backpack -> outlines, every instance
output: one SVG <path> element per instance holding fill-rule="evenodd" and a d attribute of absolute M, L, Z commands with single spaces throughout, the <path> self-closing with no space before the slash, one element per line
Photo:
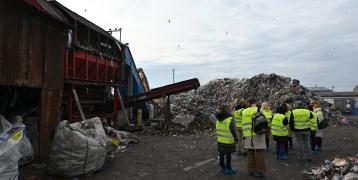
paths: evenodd
<path fill-rule="evenodd" d="M 327 119 L 323 119 L 322 121 L 318 123 L 318 129 L 324 129 L 329 126 L 328 121 Z"/>
<path fill-rule="evenodd" d="M 258 112 L 252 115 L 252 127 L 253 131 L 257 134 L 263 134 L 271 130 L 269 129 L 268 124 L 268 123 L 265 116 L 260 112 Z"/>

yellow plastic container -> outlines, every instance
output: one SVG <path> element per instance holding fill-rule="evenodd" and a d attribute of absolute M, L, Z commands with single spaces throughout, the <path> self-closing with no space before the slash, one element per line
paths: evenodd
<path fill-rule="evenodd" d="M 119 145 L 119 139 L 117 138 L 112 138 L 112 144 L 115 145 Z"/>
<path fill-rule="evenodd" d="M 142 127 L 142 109 L 138 109 L 137 112 L 137 116 L 136 121 L 137 119 L 137 125 L 138 127 Z"/>

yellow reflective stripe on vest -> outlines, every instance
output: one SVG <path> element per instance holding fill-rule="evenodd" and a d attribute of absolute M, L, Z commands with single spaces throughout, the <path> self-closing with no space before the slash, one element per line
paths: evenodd
<path fill-rule="evenodd" d="M 234 144 L 234 138 L 230 130 L 230 126 L 232 119 L 233 118 L 229 117 L 221 121 L 217 120 L 216 123 L 216 129 L 217 141 L 221 143 L 230 144 Z"/>
<path fill-rule="evenodd" d="M 296 109 L 292 111 L 294 119 L 294 128 L 299 130 L 302 129 L 309 129 L 310 127 L 310 111 L 307 109 Z"/>
<path fill-rule="evenodd" d="M 240 109 L 235 111 L 234 111 L 233 115 L 234 113 L 234 119 L 236 123 L 236 127 L 241 128 L 242 126 L 242 115 L 241 115 L 243 108 Z"/>
<path fill-rule="evenodd" d="M 287 126 L 283 125 L 283 120 L 285 119 L 285 115 L 281 114 L 275 114 L 272 120 L 272 121 L 271 129 L 272 135 L 279 136 L 288 136 L 288 130 Z"/>
<path fill-rule="evenodd" d="M 258 108 L 256 107 L 249 107 L 251 108 L 247 108 L 242 111 L 242 126 L 243 136 L 245 137 L 249 137 L 255 135 L 255 134 L 252 129 L 252 115 L 256 113 L 258 110 Z"/>

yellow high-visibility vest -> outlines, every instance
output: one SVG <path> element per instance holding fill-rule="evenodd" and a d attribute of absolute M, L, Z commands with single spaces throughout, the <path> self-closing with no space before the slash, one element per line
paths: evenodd
<path fill-rule="evenodd" d="M 281 114 L 275 114 L 272 121 L 271 129 L 272 135 L 279 136 L 288 136 L 288 127 L 283 124 L 283 120 L 285 119 L 285 115 Z"/>
<path fill-rule="evenodd" d="M 253 132 L 252 127 L 252 115 L 256 113 L 258 110 L 258 108 L 256 107 L 251 107 L 244 109 L 242 112 L 242 127 L 243 135 L 244 137 L 248 137 L 256 135 L 257 134 Z"/>
<path fill-rule="evenodd" d="M 229 117 L 221 121 L 217 120 L 216 123 L 216 128 L 217 142 L 228 144 L 234 144 L 235 141 L 233 136 L 230 130 L 230 124 L 232 120 L 232 117 Z"/>
<path fill-rule="evenodd" d="M 318 113 L 314 112 L 313 113 L 312 111 L 313 117 L 310 121 L 310 127 L 312 131 L 316 131 L 318 127 Z"/>
<path fill-rule="evenodd" d="M 303 108 L 299 109 L 296 109 L 292 111 L 294 118 L 294 128 L 299 130 L 308 129 L 310 128 L 310 113 L 311 113 L 308 109 L 304 109 Z"/>
<path fill-rule="evenodd" d="M 272 112 L 270 111 L 264 111 L 263 113 L 268 123 L 268 127 L 271 127 L 272 116 Z"/>
<path fill-rule="evenodd" d="M 241 114 L 244 109 L 245 108 L 240 108 L 242 109 L 239 109 L 235 111 L 234 111 L 233 115 L 234 113 L 234 119 L 236 122 L 236 127 L 241 128 L 242 128 L 242 114 Z"/>

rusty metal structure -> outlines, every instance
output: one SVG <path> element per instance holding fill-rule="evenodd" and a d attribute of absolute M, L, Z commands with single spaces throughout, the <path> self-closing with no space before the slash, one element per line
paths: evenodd
<path fill-rule="evenodd" d="M 31 97 L 30 91 L 39 96 L 40 101 L 28 106 L 37 106 L 41 107 L 38 111 L 42 121 L 39 123 L 41 148 L 40 153 L 47 153 L 51 139 L 51 134 L 60 119 L 59 114 L 60 110 L 64 79 L 63 72 L 64 68 L 58 64 L 63 64 L 64 60 L 65 46 L 65 35 L 68 28 L 67 20 L 44 0 L 39 0 L 35 1 L 31 0 L 18 0 L 12 1 L 8 0 L 0 1 L 0 88 L 3 90 L 12 87 L 17 87 L 18 92 L 22 92 L 20 87 L 32 88 L 27 90 Z M 9 94 L 2 93 L 1 103 L 2 111 L 6 110 L 5 106 L 10 103 L 6 98 Z M 26 107 L 14 107 L 14 109 L 26 111 Z M 19 98 L 24 98 L 19 94 Z"/>

